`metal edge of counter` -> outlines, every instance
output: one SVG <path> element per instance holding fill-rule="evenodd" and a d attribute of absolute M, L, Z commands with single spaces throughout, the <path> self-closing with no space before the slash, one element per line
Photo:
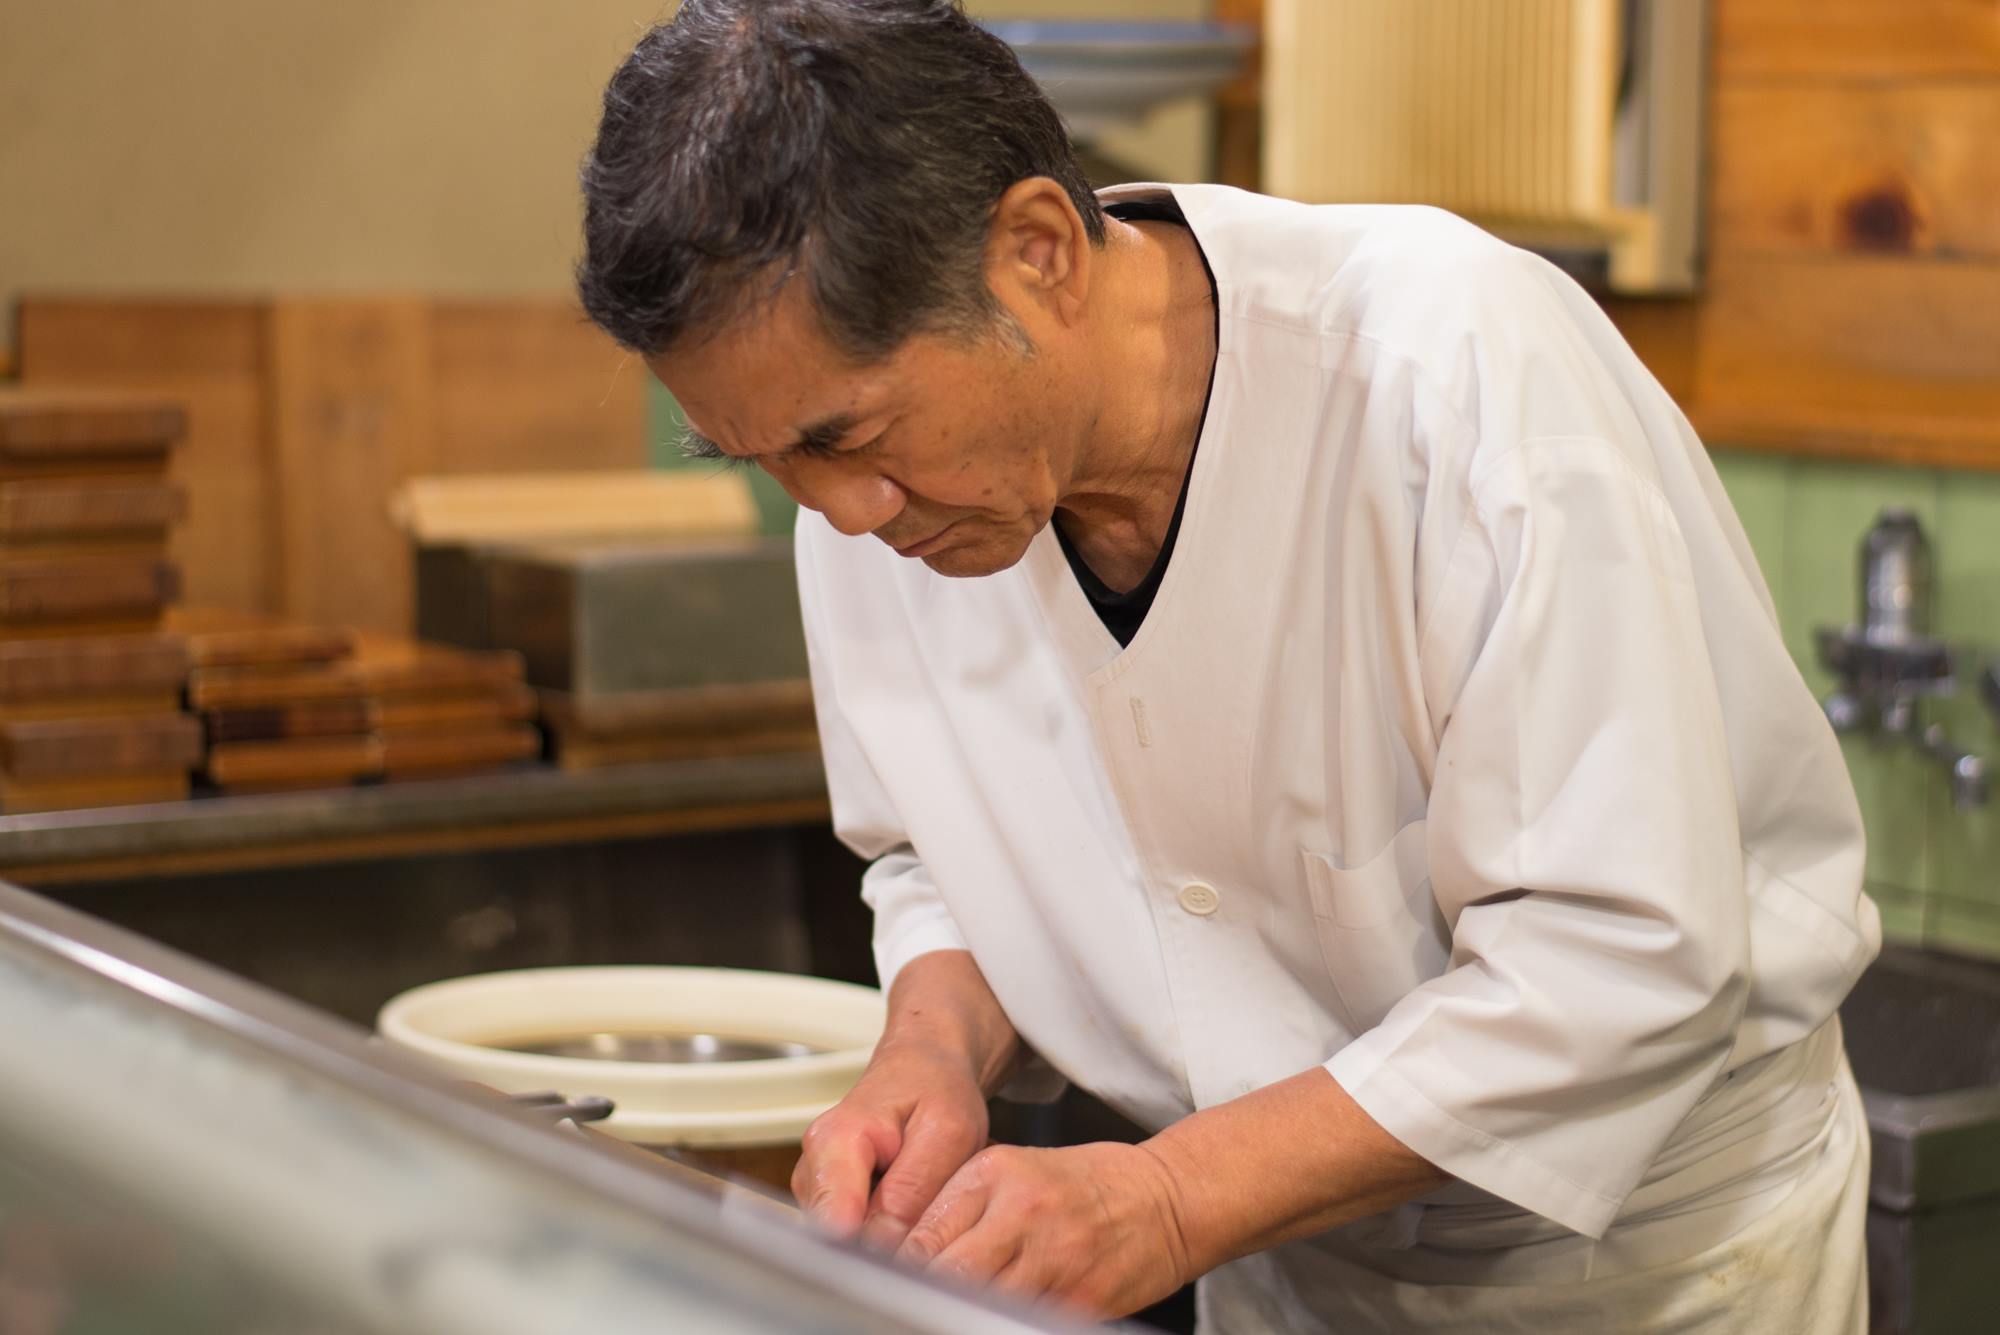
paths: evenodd
<path fill-rule="evenodd" d="M 264 795 L 206 797 L 155 805 L 91 809 L 0 817 L 0 876 L 18 868 L 196 854 L 283 844 L 351 840 L 468 828 L 609 818 L 648 812 L 684 812 L 767 805 L 781 809 L 826 800 L 824 770 L 816 752 L 676 761 L 571 773 L 540 766 L 460 778 Z"/>
<path fill-rule="evenodd" d="M 609 1204 L 750 1257 L 790 1280 L 813 1287 L 853 1315 L 872 1313 L 911 1331 L 1010 1332 L 1081 1330 L 1043 1313 L 1028 1314 L 952 1292 L 853 1247 L 832 1242 L 758 1208 L 735 1209 L 669 1175 L 636 1171 L 626 1154 L 610 1152 L 586 1137 L 560 1134 L 499 1100 L 482 1098 L 406 1055 L 378 1044 L 352 1025 L 133 934 L 0 881 L 0 947 L 22 949 L 125 992 L 138 994 L 279 1064 L 318 1077 L 508 1161 L 526 1173 L 584 1188 Z"/>

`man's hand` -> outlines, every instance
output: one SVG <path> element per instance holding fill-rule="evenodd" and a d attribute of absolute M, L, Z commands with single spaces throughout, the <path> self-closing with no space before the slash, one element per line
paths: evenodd
<path fill-rule="evenodd" d="M 859 1234 L 862 1241 L 886 1251 L 895 1249 L 950 1177 L 987 1142 L 988 1115 L 984 1092 L 964 1058 L 926 1044 L 884 1042 L 856 1087 L 808 1128 L 792 1183 L 793 1193 L 809 1217 L 842 1238 Z"/>
<path fill-rule="evenodd" d="M 886 1028 L 866 1071 L 849 1094 L 808 1128 L 792 1191 L 807 1215 L 838 1236 L 860 1238 L 884 1250 L 894 1250 L 952 1174 L 985 1144 L 988 1130 L 987 1094 L 1000 1088 L 1023 1055 L 1020 1041 L 969 952 L 943 949 L 909 961 L 890 988 Z"/>
<path fill-rule="evenodd" d="M 1180 1228 L 1172 1175 L 1152 1152 L 1141 1146 L 1101 1143 L 1061 1149 L 989 1148 L 970 1159 L 945 1185 L 903 1242 L 898 1257 L 976 1286 L 990 1286 L 1032 1300 L 1050 1300 L 1097 1319 L 1124 1316 L 1167 1296 L 1193 1278 Z"/>
<path fill-rule="evenodd" d="M 1347 1223 L 1433 1191 L 1450 1178 L 1389 1135 L 1321 1068 L 1314 1069 L 1186 1117 L 1139 1146 L 1100 1144 L 1052 1150 L 993 1147 L 974 1155 L 944 1187 L 903 1242 L 900 1257 L 976 1285 L 989 1285 L 1031 1300 L 1051 1300 L 1102 1318 L 1128 1315 L 1231 1259 Z"/>

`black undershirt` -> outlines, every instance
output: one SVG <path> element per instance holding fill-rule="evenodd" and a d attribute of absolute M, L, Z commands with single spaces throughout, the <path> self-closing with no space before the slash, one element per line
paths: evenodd
<path fill-rule="evenodd" d="M 1184 512 L 1193 465 L 1193 451 L 1161 550 L 1145 577 L 1132 589 L 1123 593 L 1110 589 L 1086 564 L 1057 523 L 1054 527 L 1062 552 L 1094 611 L 1122 648 L 1130 644 L 1149 611 L 1168 567 Z M 1106 213 L 1122 221 L 1165 222 L 1187 227 L 1185 218 L 1177 203 L 1170 196 L 1162 199 L 1120 202 L 1106 206 Z M 1219 305 L 1214 278 L 1204 255 L 1202 261 L 1216 310 L 1216 335 L 1219 348 Z M 1197 445 L 1205 420 L 1213 385 L 1213 374 L 1196 433 Z"/>

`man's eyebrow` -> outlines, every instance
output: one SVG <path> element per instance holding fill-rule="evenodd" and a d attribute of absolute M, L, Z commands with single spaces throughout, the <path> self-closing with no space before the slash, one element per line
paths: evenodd
<path fill-rule="evenodd" d="M 843 412 L 835 414 L 802 428 L 796 441 L 787 448 L 786 452 L 830 449 L 838 445 L 853 429 L 857 420 L 852 413 Z M 683 457 L 691 460 L 720 462 L 732 465 L 741 465 L 751 461 L 751 456 L 733 455 L 690 425 L 682 427 L 677 450 Z"/>
<path fill-rule="evenodd" d="M 853 429 L 857 420 L 852 413 L 842 412 L 830 416 L 801 429 L 798 440 L 789 449 L 796 450 L 803 448 L 812 449 L 827 449 L 838 445 Z"/>

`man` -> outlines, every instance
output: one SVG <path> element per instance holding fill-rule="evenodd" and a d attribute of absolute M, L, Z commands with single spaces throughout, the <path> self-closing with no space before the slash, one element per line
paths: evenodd
<path fill-rule="evenodd" d="M 1743 532 L 1687 423 L 1587 298 L 1549 266 L 1433 209 L 1300 206 L 1215 187 L 1086 189 L 1056 117 L 1008 53 L 945 0 L 689 0 L 613 77 L 586 182 L 586 308 L 655 370 L 686 410 L 696 453 L 762 467 L 799 502 L 798 565 L 836 827 L 864 856 L 890 1022 L 865 1078 L 809 1132 L 795 1190 L 824 1224 L 947 1274 L 1106 1315 L 1134 1311 L 1198 1275 L 1204 1330 L 1859 1331 L 1866 1141 L 1834 1011 L 1879 941 L 1861 886 L 1862 831 L 1834 739 L 1785 653 Z M 1067 1077 L 1157 1133 L 1142 1145 L 983 1149 L 989 1094 L 1050 1095 Z"/>

